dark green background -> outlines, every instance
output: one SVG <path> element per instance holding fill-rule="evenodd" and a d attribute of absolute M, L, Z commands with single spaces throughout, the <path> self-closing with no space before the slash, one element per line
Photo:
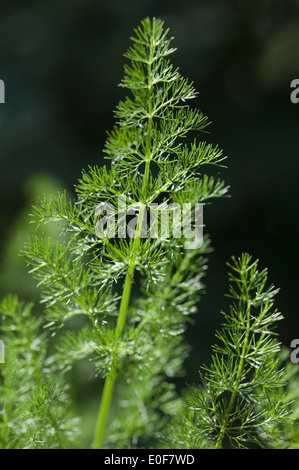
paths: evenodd
<path fill-rule="evenodd" d="M 220 309 L 228 304 L 223 295 L 227 290 L 226 263 L 231 256 L 246 251 L 260 259 L 261 267 L 269 267 L 270 281 L 281 288 L 276 304 L 285 317 L 279 328 L 281 341 L 288 347 L 292 339 L 299 337 L 298 310 L 298 169 L 298 140 L 299 106 L 290 102 L 290 82 L 299 76 L 299 0 L 231 0 L 137 1 L 49 0 L 0 2 L 0 77 L 6 83 L 6 103 L 0 106 L 0 191 L 1 219 L 0 250 L 2 269 L 1 295 L 8 290 L 23 293 L 27 280 L 5 269 L 5 258 L 16 221 L 28 203 L 28 179 L 35 174 L 50 175 L 70 191 L 80 176 L 81 170 L 91 164 L 101 164 L 105 133 L 113 126 L 113 110 L 125 92 L 117 86 L 123 75 L 123 54 L 129 45 L 132 31 L 146 15 L 161 17 L 175 38 L 174 45 L 179 48 L 172 59 L 183 75 L 193 81 L 200 94 L 196 104 L 212 120 L 210 140 L 225 150 L 228 168 L 221 173 L 231 188 L 231 198 L 217 201 L 205 208 L 204 220 L 215 250 L 211 256 L 207 282 L 207 293 L 201 303 L 195 327 L 187 334 L 194 350 L 187 364 L 187 382 L 197 378 L 197 369 L 208 360 L 215 330 L 221 320 Z"/>

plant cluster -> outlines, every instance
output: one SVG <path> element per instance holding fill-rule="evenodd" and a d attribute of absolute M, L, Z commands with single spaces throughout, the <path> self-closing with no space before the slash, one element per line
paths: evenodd
<path fill-rule="evenodd" d="M 204 385 L 193 387 L 185 400 L 176 387 L 176 378 L 182 374 L 189 349 L 185 341 L 185 331 L 198 309 L 198 303 L 203 292 L 208 255 L 211 249 L 207 234 L 191 250 L 187 243 L 190 233 L 178 224 L 183 220 L 192 227 L 196 227 L 196 214 L 185 209 L 227 195 L 228 189 L 223 181 L 203 172 L 209 166 L 222 166 L 225 159 L 220 148 L 198 138 L 206 129 L 209 121 L 198 109 L 191 107 L 190 101 L 198 96 L 195 88 L 171 63 L 169 57 L 175 50 L 161 20 L 146 18 L 135 31 L 131 46 L 125 55 L 128 60 L 121 85 L 129 94 L 115 109 L 115 128 L 108 134 L 105 149 L 108 164 L 87 168 L 76 186 L 73 200 L 63 192 L 52 198 L 41 198 L 33 207 L 32 221 L 39 224 L 53 222 L 61 227 L 61 235 L 57 237 L 36 236 L 27 242 L 23 253 L 38 284 L 44 309 L 45 320 L 35 318 L 29 307 L 10 297 L 2 302 L 3 330 L 11 346 L 2 377 L 1 393 L 3 446 L 63 447 L 68 443 L 70 418 L 64 417 L 64 375 L 78 360 L 90 360 L 98 378 L 101 397 L 92 446 L 122 448 L 173 446 L 200 447 L 246 446 L 253 441 L 261 445 L 274 442 L 283 425 L 289 404 L 280 400 L 277 393 L 283 386 L 284 373 L 278 364 L 279 343 L 273 339 L 272 324 L 282 317 L 273 308 L 274 288 L 265 289 L 267 276 L 247 254 L 231 264 L 231 295 L 233 302 L 222 331 L 216 334 L 221 344 L 215 346 L 212 366 L 206 369 L 203 378 Z M 57 333 L 54 356 L 45 354 L 49 335 L 37 333 L 43 322 L 49 334 Z M 34 391 L 25 388 L 17 400 L 25 368 L 29 368 Z M 174 206 L 183 218 L 171 217 L 165 233 L 163 213 Z M 20 319 L 24 317 L 17 336 L 23 343 L 19 352 L 12 337 Z M 147 212 L 155 205 L 155 237 Z M 20 376 L 12 393 L 10 386 L 16 367 Z M 10 417 L 10 412 L 15 416 L 29 416 L 21 424 Z M 123 217 L 131 216 L 129 232 Z M 55 377 L 60 374 L 63 380 L 61 386 Z M 110 231 L 112 221 L 118 237 Z M 179 231 L 181 236 L 170 236 Z M 20 415 L 19 405 L 24 408 Z"/>
<path fill-rule="evenodd" d="M 53 448 L 74 447 L 79 434 L 78 419 L 73 416 L 69 401 L 68 386 L 64 376 L 66 371 L 59 363 L 55 354 L 49 352 L 49 335 L 41 329 L 42 325 L 42 319 L 33 314 L 33 305 L 21 302 L 16 296 L 8 295 L 0 302 L 0 333 L 5 345 L 5 362 L 2 366 L 0 380 L 0 404 L 1 408 L 0 425 L 0 449 L 23 448 Z"/>

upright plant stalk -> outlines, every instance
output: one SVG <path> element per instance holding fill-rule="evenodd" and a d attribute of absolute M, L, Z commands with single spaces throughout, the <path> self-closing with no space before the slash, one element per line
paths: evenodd
<path fill-rule="evenodd" d="M 143 224 L 144 214 L 146 208 L 144 204 L 141 204 L 138 218 L 136 234 L 133 242 L 132 257 L 129 264 L 123 289 L 115 335 L 121 335 L 125 324 L 130 298 L 135 268 L 136 257 L 139 250 L 140 240 L 140 236 Z M 149 57 L 147 66 L 148 108 L 148 118 L 145 155 L 145 168 L 142 189 L 142 195 L 146 196 L 150 170 L 150 166 L 152 150 L 151 147 L 152 135 L 152 108 L 151 104 L 152 90 L 152 72 L 151 68 L 152 60 L 153 43 L 151 40 L 149 47 Z M 104 434 L 105 425 L 113 393 L 114 385 L 116 378 L 115 372 L 112 367 L 105 381 L 95 432 L 93 448 L 101 448 L 102 439 Z"/>
<path fill-rule="evenodd" d="M 138 247 L 140 243 L 140 234 L 142 227 L 145 206 L 141 206 L 138 221 L 136 233 L 133 244 L 133 255 L 129 265 L 124 285 L 115 332 L 116 335 L 121 335 L 125 324 L 130 298 L 135 269 L 136 253 L 138 253 Z M 108 374 L 105 380 L 99 411 L 94 434 L 93 447 L 97 449 L 101 447 L 103 437 L 109 408 L 113 393 L 114 385 L 116 378 L 116 373 L 112 365 L 111 369 Z"/>
<path fill-rule="evenodd" d="M 278 291 L 273 285 L 267 286 L 268 274 L 266 269 L 258 270 L 258 262 L 245 252 L 240 258 L 232 258 L 229 275 L 230 283 L 228 296 L 233 299 L 228 312 L 222 312 L 225 320 L 220 331 L 216 333 L 218 341 L 213 347 L 212 364 L 208 367 L 203 367 L 201 375 L 202 385 L 192 389 L 186 404 L 186 415 L 174 431 L 178 437 L 176 445 L 180 444 L 186 448 L 247 448 L 253 445 L 260 447 L 281 443 L 282 431 L 287 422 L 288 406 L 282 389 L 284 385 L 284 371 L 278 355 L 281 346 L 275 337 L 276 322 L 283 318 L 274 306 L 274 300 Z"/>
<path fill-rule="evenodd" d="M 229 421 L 231 417 L 231 413 L 234 406 L 235 401 L 236 397 L 239 392 L 242 379 L 244 373 L 245 363 L 245 358 L 248 357 L 249 352 L 250 348 L 250 331 L 251 325 L 250 321 L 251 309 L 251 305 L 249 301 L 246 310 L 246 321 L 244 322 L 246 330 L 245 331 L 245 335 L 242 346 L 238 365 L 236 374 L 234 378 L 233 384 L 233 388 L 229 403 L 225 411 L 218 438 L 214 449 L 220 449 L 229 424 Z M 248 292 L 246 292 L 246 297 L 249 298 Z M 247 286 L 245 286 L 245 290 L 247 291 Z"/>
<path fill-rule="evenodd" d="M 27 243 L 24 253 L 41 288 L 49 328 L 67 327 L 58 347 L 62 364 L 68 367 L 77 359 L 92 357 L 97 370 L 105 380 L 92 443 L 97 448 L 116 442 L 126 445 L 137 440 L 153 438 L 153 429 L 161 429 L 164 424 L 163 416 L 168 416 L 178 409 L 178 399 L 168 379 L 180 373 L 186 351 L 182 338 L 188 315 L 195 312 L 202 285 L 209 245 L 207 237 L 192 249 L 184 243 L 187 237 L 185 229 L 179 240 L 175 235 L 178 223 L 173 216 L 168 226 L 168 236 L 162 236 L 162 210 L 175 204 L 185 218 L 185 202 L 189 206 L 225 195 L 228 190 L 223 181 L 202 174 L 202 166 L 209 165 L 221 166 L 225 158 L 218 147 L 203 141 L 198 142 L 197 135 L 207 127 L 207 119 L 200 110 L 191 108 L 187 103 L 198 95 L 192 84 L 175 69 L 167 57 L 175 51 L 161 20 L 146 18 L 134 31 L 133 44 L 124 55 L 131 63 L 125 66 L 125 73 L 120 85 L 131 92 L 125 100 L 120 102 L 115 112 L 117 120 L 107 139 L 104 152 L 111 161 L 111 168 L 95 166 L 84 172 L 77 185 L 75 202 L 68 201 L 65 193 L 52 200 L 42 199 L 34 206 L 33 221 L 39 222 L 57 221 L 66 227 L 66 237 L 54 241 L 38 237 Z M 129 232 L 114 236 L 108 229 L 97 230 L 100 208 L 104 205 L 113 216 L 123 214 L 117 202 L 125 200 L 128 207 L 139 207 L 134 239 Z M 105 434 L 107 418 L 117 379 L 124 400 L 117 404 L 117 417 L 109 422 L 109 435 Z M 159 236 L 153 236 L 147 222 L 147 209 L 156 206 L 155 221 L 159 224 Z M 85 315 L 88 324 L 68 332 L 67 322 L 76 315 Z M 130 300 L 136 266 L 140 274 L 140 295 L 136 295 L 133 304 Z M 113 284 L 124 279 L 121 301 L 113 291 Z M 196 134 L 191 144 L 185 139 L 189 131 Z M 189 217 L 191 226 L 195 218 L 192 213 Z"/>

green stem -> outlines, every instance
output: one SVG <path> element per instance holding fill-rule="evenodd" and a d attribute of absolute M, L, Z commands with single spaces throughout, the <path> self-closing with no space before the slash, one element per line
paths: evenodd
<path fill-rule="evenodd" d="M 104 432 L 105 425 L 109 409 L 111 399 L 113 391 L 115 379 L 115 375 L 110 371 L 105 380 L 105 382 L 102 397 L 98 415 L 95 431 L 93 445 L 93 449 L 100 449 Z"/>
<path fill-rule="evenodd" d="M 94 435 L 93 448 L 101 448 L 102 441 L 106 422 L 115 383 L 116 374 L 112 366 L 105 380 L 103 392 L 100 406 Z M 135 266 L 135 261 L 133 258 L 128 269 L 124 285 L 123 291 L 115 333 L 117 335 L 121 334 L 125 323 L 127 311 L 129 303 Z"/>
<path fill-rule="evenodd" d="M 249 294 L 247 292 L 247 298 L 246 321 L 246 331 L 241 354 L 241 358 L 239 363 L 235 380 L 234 389 L 230 398 L 230 400 L 226 411 L 224 420 L 221 426 L 221 430 L 218 437 L 215 447 L 215 449 L 220 449 L 222 444 L 223 438 L 227 429 L 228 423 L 233 405 L 234 405 L 235 399 L 240 386 L 245 360 L 248 350 L 249 343 L 250 343 L 249 339 L 250 329 L 250 316 L 251 306 L 249 298 Z"/>
<path fill-rule="evenodd" d="M 130 259 L 122 295 L 117 323 L 115 331 L 116 336 L 120 336 L 124 328 L 129 304 L 137 256 L 140 248 L 140 239 L 146 206 L 140 203 L 140 208 L 136 232 L 132 248 L 132 258 Z M 100 406 L 94 435 L 93 448 L 99 449 L 101 446 L 108 413 L 113 393 L 114 385 L 116 378 L 116 373 L 112 365 L 111 369 L 106 377 Z M 148 99 L 149 109 L 149 116 L 147 132 L 145 160 L 145 167 L 142 191 L 143 198 L 145 197 L 150 174 L 150 165 L 152 157 L 151 140 L 152 142 L 152 105 L 151 107 L 152 91 L 151 62 L 153 50 L 153 46 L 151 43 L 150 48 L 150 60 L 147 68 L 148 76 L 148 85 L 149 95 Z"/>
<path fill-rule="evenodd" d="M 130 261 L 124 285 L 115 332 L 116 336 L 120 336 L 124 327 L 131 294 L 132 285 L 136 262 L 137 255 L 139 251 L 140 242 L 140 238 L 144 216 L 145 210 L 145 206 L 142 204 L 140 208 L 136 233 L 133 244 L 132 251 L 132 257 Z M 97 449 L 101 448 L 104 431 L 108 413 L 113 393 L 114 385 L 116 378 L 116 373 L 112 364 L 112 366 L 105 380 L 103 392 L 95 429 L 93 444 L 93 448 Z"/>

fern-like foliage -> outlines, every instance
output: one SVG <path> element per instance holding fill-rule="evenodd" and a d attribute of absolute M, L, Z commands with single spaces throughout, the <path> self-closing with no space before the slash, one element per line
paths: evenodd
<path fill-rule="evenodd" d="M 291 351 L 288 347 L 282 347 L 279 356 L 278 368 L 284 370 L 284 377 L 285 385 L 281 388 L 280 393 L 285 407 L 288 411 L 288 419 L 277 423 L 277 432 L 281 436 L 281 440 L 270 441 L 270 446 L 272 447 L 286 449 L 299 449 L 299 374 L 298 365 L 293 363 L 290 361 Z"/>
<path fill-rule="evenodd" d="M 189 250 L 185 245 L 189 235 L 182 231 L 177 219 L 172 217 L 164 237 L 162 212 L 174 204 L 184 215 L 184 204 L 204 203 L 210 199 L 224 196 L 228 189 L 222 181 L 202 174 L 205 165 L 223 166 L 224 157 L 220 148 L 198 138 L 200 132 L 205 132 L 208 124 L 207 118 L 197 109 L 192 108 L 188 102 L 198 96 L 195 89 L 170 62 L 169 57 L 174 51 L 168 31 L 161 20 L 146 18 L 134 32 L 132 45 L 125 55 L 128 60 L 121 85 L 129 94 L 117 107 L 115 113 L 116 125 L 108 134 L 105 150 L 107 165 L 91 167 L 85 171 L 75 188 L 76 194 L 73 201 L 68 199 L 64 193 L 51 200 L 42 199 L 34 206 L 33 221 L 39 223 L 55 221 L 62 226 L 63 233 L 58 240 L 48 240 L 38 237 L 28 242 L 24 251 L 32 272 L 38 281 L 50 327 L 65 330 L 58 352 L 61 362 L 67 366 L 75 360 L 89 357 L 93 360 L 96 372 L 105 380 L 98 420 L 96 424 L 94 447 L 118 445 L 122 446 L 141 445 L 151 437 L 153 445 L 164 421 L 177 410 L 180 403 L 171 382 L 172 378 L 180 374 L 187 351 L 182 340 L 188 316 L 196 311 L 196 305 L 203 288 L 202 279 L 206 269 L 206 256 L 210 249 L 208 240 L 205 236 L 201 244 Z M 148 217 L 149 210 L 154 207 L 158 231 L 153 237 Z M 83 327 L 67 331 L 70 320 L 83 317 Z M 129 224 L 124 223 L 124 216 L 135 214 L 135 224 L 131 232 L 126 230 Z M 109 422 L 109 432 L 104 432 L 110 403 L 113 398 L 114 403 Z M 104 203 L 106 210 L 106 226 L 100 210 Z M 188 214 L 190 224 L 196 223 L 195 216 Z M 117 231 L 113 237 L 110 226 Z"/>
<path fill-rule="evenodd" d="M 0 370 L 0 449 L 59 448 L 74 447 L 78 441 L 79 431 L 77 418 L 73 417 L 70 410 L 68 391 L 64 376 L 65 369 L 62 368 L 54 355 L 49 355 L 48 347 L 49 339 L 45 332 L 41 330 L 42 321 L 32 313 L 33 305 L 20 302 L 16 296 L 7 296 L 0 302 L 0 335 L 5 347 L 5 362 Z"/>
<path fill-rule="evenodd" d="M 188 448 L 217 448 L 264 447 L 281 446 L 285 426 L 290 405 L 285 399 L 284 386 L 286 375 L 279 358 L 280 344 L 276 339 L 274 329 L 277 321 L 282 320 L 282 315 L 274 308 L 274 300 L 277 290 L 272 286 L 267 287 L 267 270 L 258 271 L 258 262 L 252 260 L 251 256 L 244 254 L 238 259 L 232 258 L 229 275 L 230 283 L 229 296 L 232 300 L 229 312 L 223 312 L 225 321 L 221 330 L 216 333 L 218 341 L 213 348 L 212 363 L 210 367 L 203 367 L 201 373 L 202 385 L 193 387 L 189 392 L 184 419 L 176 429 L 176 445 Z"/>
<path fill-rule="evenodd" d="M 204 288 L 203 281 L 206 260 L 199 251 L 190 250 L 185 257 L 179 257 L 174 261 L 165 264 L 162 281 L 157 285 L 152 285 L 150 289 L 142 289 L 143 295 L 134 300 L 128 320 L 127 334 L 131 345 L 131 351 L 126 367 L 122 370 L 121 385 L 116 396 L 115 417 L 112 421 L 108 432 L 110 447 L 118 446 L 126 448 L 160 446 L 164 428 L 171 418 L 182 412 L 183 401 L 176 391 L 173 380 L 184 375 L 184 362 L 189 352 L 189 348 L 184 341 L 184 335 L 186 327 L 186 318 L 196 312 L 198 299 Z M 209 247 L 205 246 L 203 251 L 207 251 Z"/>

